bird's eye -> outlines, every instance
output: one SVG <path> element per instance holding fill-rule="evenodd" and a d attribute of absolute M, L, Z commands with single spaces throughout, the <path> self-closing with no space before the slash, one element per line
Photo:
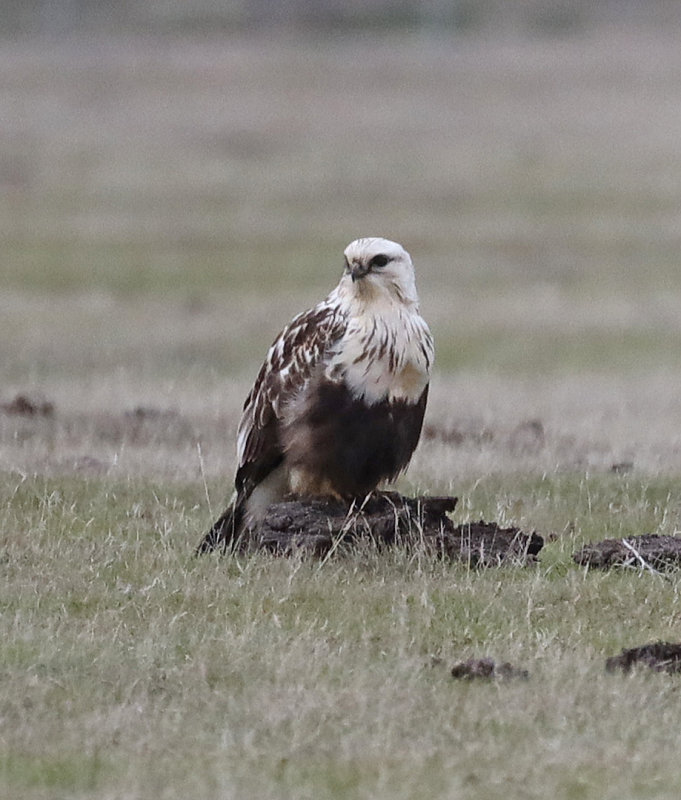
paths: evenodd
<path fill-rule="evenodd" d="M 370 260 L 370 267 L 385 267 L 390 260 L 389 257 L 383 254 L 379 254 L 375 256 Z"/>

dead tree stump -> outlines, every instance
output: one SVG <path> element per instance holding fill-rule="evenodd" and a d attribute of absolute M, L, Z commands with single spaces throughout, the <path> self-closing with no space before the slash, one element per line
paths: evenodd
<path fill-rule="evenodd" d="M 455 509 L 457 497 L 421 497 L 409 498 L 393 492 L 373 493 L 363 501 L 356 501 L 350 504 L 331 499 L 289 500 L 271 505 L 262 523 L 256 529 L 244 531 L 231 548 L 243 552 L 263 550 L 283 555 L 301 552 L 323 557 L 336 550 L 368 542 L 380 547 L 399 545 L 409 548 L 419 546 L 430 552 L 474 566 L 495 566 L 505 563 L 525 564 L 535 562 L 544 540 L 535 533 L 526 534 L 515 528 L 502 528 L 494 523 L 478 522 L 455 526 L 447 514 Z"/>

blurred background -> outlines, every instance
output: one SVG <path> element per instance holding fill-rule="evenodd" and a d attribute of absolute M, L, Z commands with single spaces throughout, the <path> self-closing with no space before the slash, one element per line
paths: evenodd
<path fill-rule="evenodd" d="M 448 376 L 455 375 L 457 398 L 475 409 L 476 386 L 488 400 L 507 391 L 493 380 L 528 381 L 538 386 L 592 374 L 613 380 L 675 375 L 681 363 L 681 3 L 661 0 L 332 0 L 246 1 L 190 0 L 4 0 L 0 4 L 0 355 L 4 401 L 20 391 L 43 391 L 59 406 L 128 408 L 138 402 L 191 407 L 206 398 L 233 421 L 269 342 L 292 314 L 321 298 L 337 282 L 345 244 L 362 235 L 382 235 L 402 242 L 415 259 L 424 312 L 436 333 L 441 409 L 451 402 Z"/>

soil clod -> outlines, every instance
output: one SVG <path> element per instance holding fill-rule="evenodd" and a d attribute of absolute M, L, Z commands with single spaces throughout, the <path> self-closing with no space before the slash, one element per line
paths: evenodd
<path fill-rule="evenodd" d="M 606 670 L 610 672 L 621 670 L 627 673 L 637 666 L 644 666 L 658 672 L 675 673 L 681 672 L 681 644 L 664 642 L 662 641 L 628 649 L 623 649 L 620 655 L 608 658 L 606 662 Z"/>
<path fill-rule="evenodd" d="M 211 530 L 209 546 L 200 545 L 199 553 L 217 548 L 250 551 L 261 549 L 284 555 L 300 551 L 323 557 L 339 548 L 368 541 L 380 546 L 400 545 L 407 547 L 421 546 L 430 552 L 477 567 L 489 567 L 508 563 L 523 565 L 534 563 L 544 541 L 537 533 L 526 534 L 516 528 L 501 528 L 495 523 L 473 522 L 455 526 L 447 514 L 455 509 L 457 497 L 422 497 L 408 498 L 394 492 L 376 492 L 363 501 L 350 504 L 334 499 L 290 500 L 272 504 L 260 526 L 242 534 L 236 542 L 230 541 L 228 532 Z"/>
<path fill-rule="evenodd" d="M 55 408 L 52 402 L 22 394 L 18 394 L 9 402 L 0 404 L 0 411 L 9 415 L 51 417 L 54 415 Z"/>
<path fill-rule="evenodd" d="M 453 678 L 470 680 L 477 679 L 500 679 L 504 680 L 518 678 L 527 680 L 529 678 L 529 674 L 527 670 L 515 667 L 508 662 L 497 665 L 495 661 L 487 656 L 483 658 L 472 658 L 454 665 L 451 670 L 451 674 Z"/>
<path fill-rule="evenodd" d="M 606 569 L 618 566 L 661 571 L 681 566 L 681 537 L 652 534 L 646 534 L 622 539 L 607 539 L 586 545 L 572 555 L 573 561 L 582 566 Z"/>

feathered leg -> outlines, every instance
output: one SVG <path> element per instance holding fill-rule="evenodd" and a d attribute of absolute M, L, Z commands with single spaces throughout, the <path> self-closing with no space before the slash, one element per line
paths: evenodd
<path fill-rule="evenodd" d="M 205 535 L 196 550 L 197 555 L 209 552 L 219 548 L 224 552 L 233 546 L 242 529 L 244 518 L 244 498 L 236 498 L 221 515 Z"/>

